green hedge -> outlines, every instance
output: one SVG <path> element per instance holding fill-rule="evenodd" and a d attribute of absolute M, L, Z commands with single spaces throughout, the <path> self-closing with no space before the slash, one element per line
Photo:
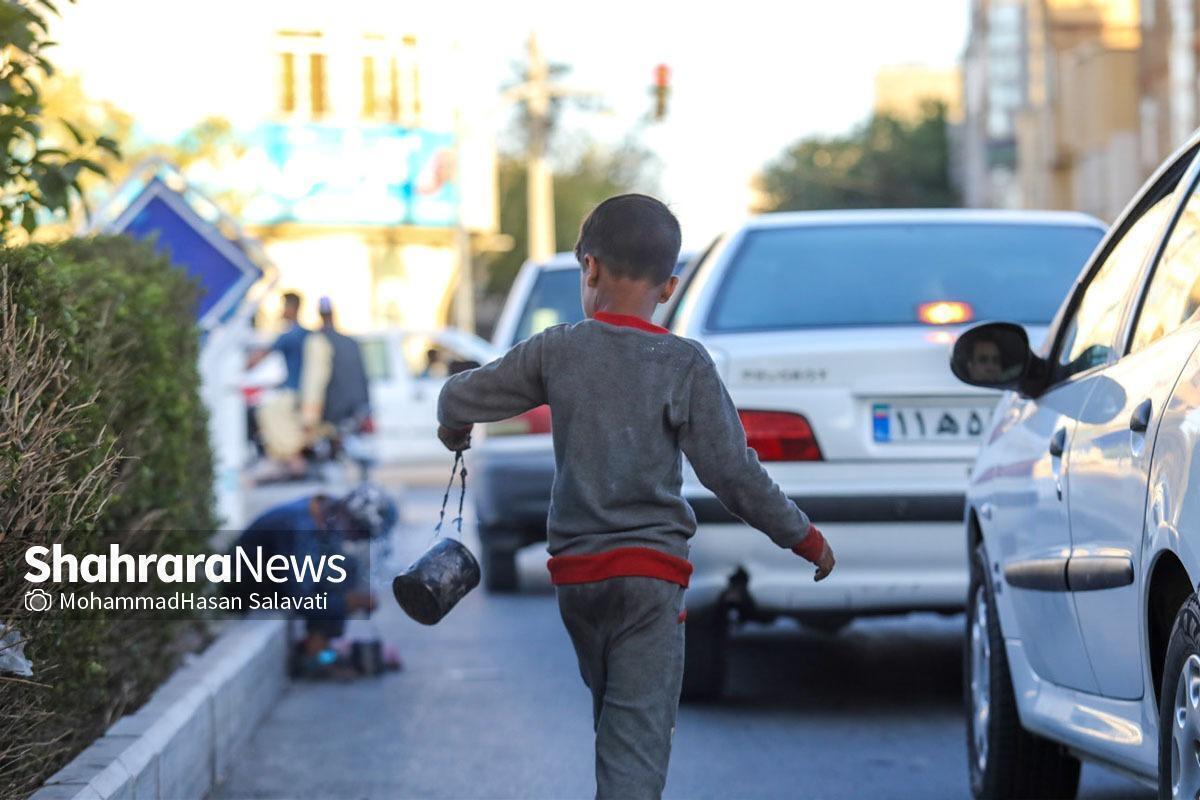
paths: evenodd
<path fill-rule="evenodd" d="M 131 551 L 184 552 L 196 549 L 200 537 L 181 531 L 213 530 L 212 461 L 197 369 L 198 335 L 194 322 L 198 288 L 149 245 L 117 236 L 0 250 L 0 570 L 0 629 L 7 623 L 21 630 L 35 674 L 26 682 L 0 676 L 0 798 L 27 794 L 114 721 L 137 706 L 175 665 L 183 622 L 64 618 L 61 613 L 3 619 L 7 609 L 22 607 L 25 547 L 61 541 L 80 554 L 117 541 Z"/>

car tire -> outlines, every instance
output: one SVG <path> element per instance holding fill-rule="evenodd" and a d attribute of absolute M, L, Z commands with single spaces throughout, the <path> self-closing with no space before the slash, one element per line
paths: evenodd
<path fill-rule="evenodd" d="M 724 690 L 726 678 L 729 624 L 726 607 L 719 603 L 711 607 L 686 611 L 685 626 L 684 670 L 681 699 L 688 701 L 711 700 L 719 699 Z"/>
<path fill-rule="evenodd" d="M 497 543 L 484 541 L 482 545 L 483 564 L 482 562 L 484 588 L 490 593 L 509 593 L 516 592 L 519 588 L 519 580 L 516 557 L 516 551 Z"/>
<path fill-rule="evenodd" d="M 1074 798 L 1078 787 L 1081 763 L 1061 745 L 1027 731 L 1021 726 L 1001 631 L 995 609 L 993 588 L 988 573 L 986 553 L 982 543 L 972 555 L 964 649 L 964 703 L 967 714 L 967 747 L 971 793 L 978 800 L 1005 800 L 1009 798 Z"/>
<path fill-rule="evenodd" d="M 1180 755 L 1187 756 L 1195 765 L 1200 739 L 1200 692 L 1193 691 L 1190 698 L 1180 695 L 1185 677 L 1193 687 L 1200 686 L 1200 601 L 1194 592 L 1182 605 L 1174 620 L 1165 657 L 1159 703 L 1159 798 L 1171 798 L 1181 762 L 1176 759 L 1177 749 L 1181 743 L 1187 746 Z M 1200 772 L 1193 771 L 1191 783 L 1200 783 Z M 1197 786 L 1190 794 L 1181 796 L 1195 796 Z M 1177 720 L 1182 722 L 1182 726 L 1176 727 Z M 1180 711 L 1184 712 L 1181 719 L 1177 716 Z M 1179 733 L 1179 741 L 1174 737 Z"/>

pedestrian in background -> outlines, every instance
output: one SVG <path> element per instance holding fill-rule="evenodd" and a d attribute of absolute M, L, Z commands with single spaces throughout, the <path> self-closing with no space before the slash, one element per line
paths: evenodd
<path fill-rule="evenodd" d="M 440 351 L 436 348 L 429 348 L 426 352 L 426 363 L 418 378 L 441 378 L 447 375 L 447 367 L 442 363 Z"/>
<path fill-rule="evenodd" d="M 317 306 L 323 322 L 321 332 L 331 345 L 330 373 L 324 397 L 323 421 L 337 427 L 365 419 L 369 415 L 370 405 L 369 384 L 359 343 L 354 339 L 338 331 L 335 326 L 333 305 L 330 297 L 321 297 Z"/>
<path fill-rule="evenodd" d="M 584 321 L 574 325 L 557 325 L 527 339 L 491 364 L 450 377 L 439 396 L 439 437 L 451 451 L 468 448 L 472 424 L 506 419 L 547 403 L 551 409 L 556 469 L 548 527 L 549 568 L 562 615 L 593 701 L 597 798 L 658 798 L 664 789 L 682 679 L 684 648 L 684 593 L 692 568 L 686 557 L 696 519 L 681 494 L 683 453 L 703 483 L 738 517 L 767 534 L 775 543 L 816 564 L 815 580 L 823 580 L 835 567 L 832 550 L 810 520 L 774 483 L 748 444 L 739 416 L 707 352 L 699 343 L 675 336 L 650 321 L 657 304 L 669 300 L 679 281 L 672 274 L 680 248 L 680 227 L 664 204 L 645 195 L 622 195 L 603 202 L 584 220 L 574 252 L 580 263 Z"/>
<path fill-rule="evenodd" d="M 356 341 L 334 329 L 332 299 L 323 296 L 317 303 L 323 326 L 309 335 L 304 345 L 303 367 L 300 385 L 300 413 L 307 446 L 311 446 L 322 438 L 337 438 L 344 428 L 356 429 L 369 415 L 369 388 L 360 348 Z"/>
<path fill-rule="evenodd" d="M 279 466 L 280 474 L 264 476 L 268 479 L 294 479 L 304 477 L 308 468 L 302 454 L 306 442 L 300 415 L 299 398 L 304 362 L 304 350 L 309 331 L 298 323 L 302 299 L 296 292 L 288 292 L 283 295 L 282 315 L 286 328 L 269 347 L 257 350 L 248 359 L 246 369 L 252 369 L 272 352 L 280 353 L 284 359 L 286 374 L 284 382 L 265 397 L 258 409 L 257 420 L 264 449 L 268 457 Z"/>

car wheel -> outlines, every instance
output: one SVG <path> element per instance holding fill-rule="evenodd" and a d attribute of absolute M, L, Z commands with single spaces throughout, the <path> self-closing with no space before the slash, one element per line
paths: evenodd
<path fill-rule="evenodd" d="M 1196 798 L 1200 792 L 1200 602 L 1193 593 L 1184 603 L 1177 614 L 1172 628 L 1164 664 L 1159 706 L 1159 798 Z"/>
<path fill-rule="evenodd" d="M 995 608 L 991 583 L 988 577 L 986 552 L 981 544 L 972 556 L 967 612 L 964 661 L 964 690 L 967 715 L 967 743 L 971 792 L 978 800 L 1001 800 L 1007 798 L 1074 798 L 1079 784 L 1080 762 L 1059 744 L 1031 733 L 1021 727 L 1003 641 Z"/>
<path fill-rule="evenodd" d="M 483 563 L 483 580 L 486 591 L 493 593 L 506 593 L 515 592 L 519 587 L 519 581 L 515 551 L 498 543 L 484 541 L 482 545 Z"/>
<path fill-rule="evenodd" d="M 684 700 L 709 700 L 718 699 L 724 691 L 727 667 L 728 631 L 729 624 L 725 606 L 719 603 L 709 608 L 688 610 L 685 622 L 685 641 L 684 672 L 681 695 Z"/>

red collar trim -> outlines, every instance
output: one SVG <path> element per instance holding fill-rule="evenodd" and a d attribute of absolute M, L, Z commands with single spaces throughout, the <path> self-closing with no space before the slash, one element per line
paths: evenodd
<path fill-rule="evenodd" d="M 635 316 L 599 311 L 594 314 L 594 319 L 600 322 L 616 326 L 633 328 L 647 332 L 659 334 L 669 334 L 668 330 L 662 327 Z"/>

